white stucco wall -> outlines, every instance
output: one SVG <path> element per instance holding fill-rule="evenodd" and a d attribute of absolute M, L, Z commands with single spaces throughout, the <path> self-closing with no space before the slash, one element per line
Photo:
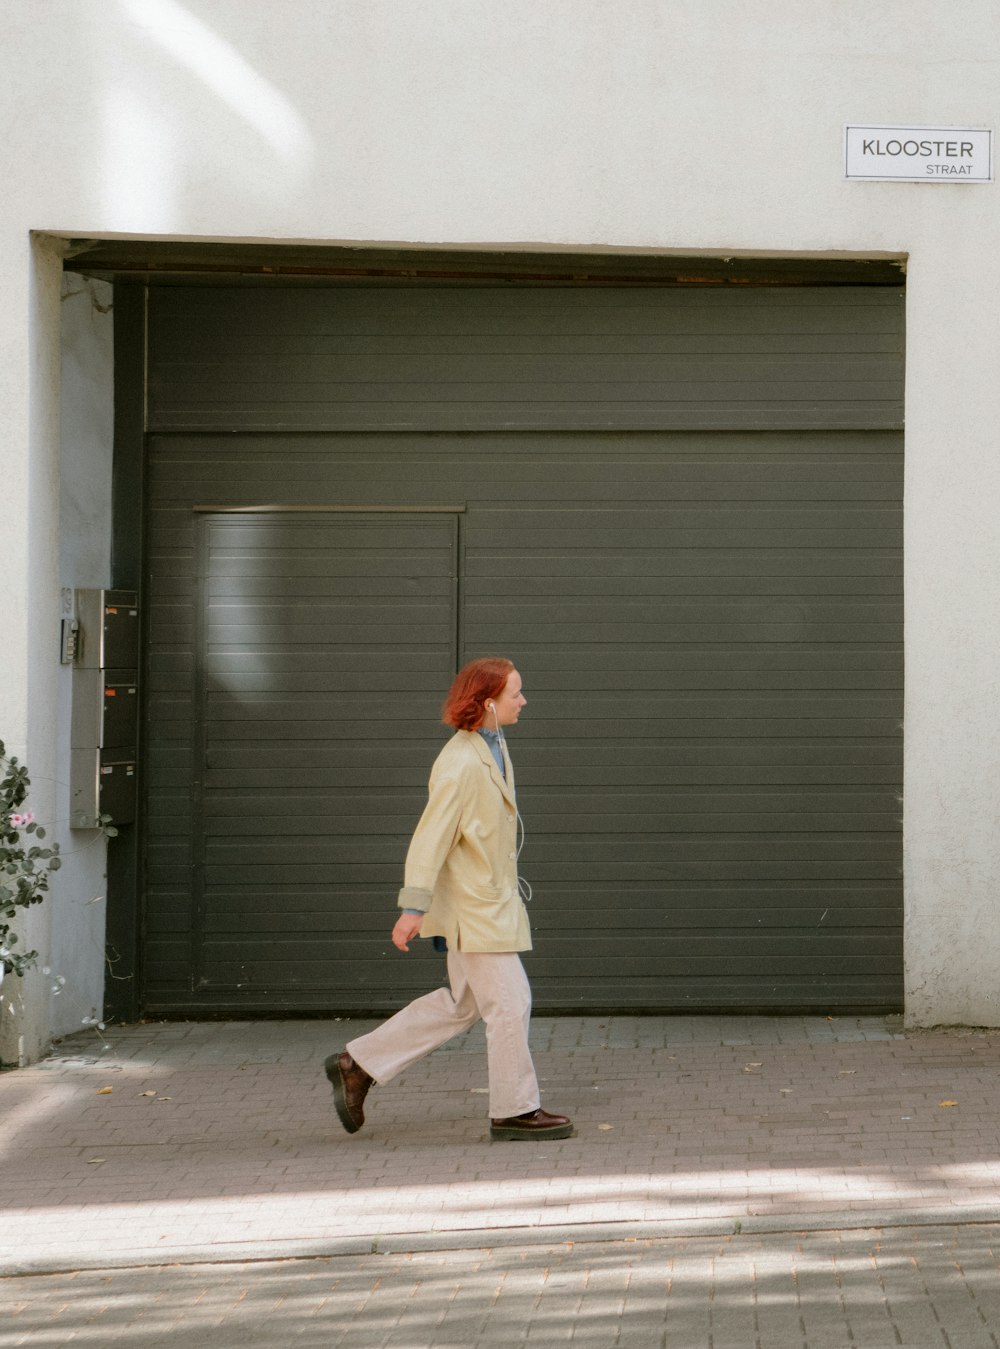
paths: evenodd
<path fill-rule="evenodd" d="M 113 444 L 113 289 L 105 283 L 65 272 L 62 279 L 61 314 L 59 569 L 61 594 L 75 589 L 108 587 L 111 576 L 111 475 Z M 68 771 L 74 669 L 62 664 L 58 676 L 57 760 L 59 767 L 55 789 L 55 836 L 61 844 L 63 867 L 54 882 L 58 899 L 48 964 L 52 974 L 51 1033 L 57 1036 L 79 1030 L 84 1022 L 99 1021 L 103 1004 L 106 876 L 106 841 L 99 831 L 70 830 L 70 788 Z"/>
<path fill-rule="evenodd" d="M 4 330 L 0 381 L 0 481 L 4 486 L 5 583 L 0 617 L 4 667 L 0 685 L 0 735 L 7 752 L 29 768 L 33 788 L 27 803 L 41 823 L 52 823 L 56 813 L 57 743 L 52 724 L 57 678 L 51 655 L 53 626 L 58 615 L 59 367 L 59 250 L 47 241 L 34 240 L 24 232 L 11 258 L 18 277 L 6 294 L 14 300 Z M 7 1063 L 32 1059 L 49 1036 L 48 980 L 39 970 L 21 979 L 6 979 L 0 989 L 0 1061 Z M 54 905 L 45 902 L 23 913 L 17 932 L 21 950 L 37 949 L 45 960 L 50 952 Z"/>
<path fill-rule="evenodd" d="M 995 518 L 1000 337 L 997 185 L 845 183 L 841 173 L 843 123 L 1000 126 L 1000 12 L 991 0 L 815 0 L 624 0 L 614 5 L 582 0 L 220 0 L 9 0 L 0 13 L 5 158 L 13 165 L 0 205 L 0 241 L 9 276 L 0 328 L 0 468 L 11 495 L 4 527 L 11 585 L 0 597 L 6 675 L 0 683 L 0 736 L 28 744 L 32 763 L 53 759 L 59 690 L 51 634 L 28 623 L 24 602 L 43 585 L 45 623 L 58 599 L 58 563 L 37 557 L 54 505 L 52 422 L 59 404 L 51 355 L 57 306 L 34 279 L 28 231 L 68 237 L 116 234 L 187 238 L 791 254 L 904 255 L 909 258 L 906 511 L 907 655 L 905 820 L 907 1009 L 911 1022 L 1000 1022 L 1000 946 L 995 923 L 1000 865 L 1000 711 L 995 680 L 1000 663 L 1000 533 Z M 97 441 L 92 442 L 95 473 L 108 471 Z"/>
<path fill-rule="evenodd" d="M 53 247 L 32 242 L 26 231 L 10 241 L 12 277 L 5 293 L 9 307 L 0 340 L 0 476 L 3 487 L 4 584 L 0 588 L 0 631 L 3 635 L 3 675 L 0 679 L 0 735 L 7 754 L 28 765 L 36 784 L 28 803 L 41 821 L 52 819 L 55 742 L 42 723 L 53 704 L 53 673 L 39 650 L 39 626 L 45 624 L 53 574 L 53 533 L 57 516 L 58 334 L 58 271 Z M 46 984 L 41 973 L 32 973 L 23 979 L 6 978 L 0 989 L 0 1063 L 23 1062 L 35 1056 L 48 1035 Z M 44 904 L 23 912 L 16 929 L 20 951 L 35 949 L 47 954 L 50 944 L 52 905 Z"/>

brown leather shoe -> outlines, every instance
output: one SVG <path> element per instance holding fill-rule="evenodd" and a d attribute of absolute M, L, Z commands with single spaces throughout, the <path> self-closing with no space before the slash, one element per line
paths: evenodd
<path fill-rule="evenodd" d="M 356 1063 L 347 1051 L 327 1057 L 324 1066 L 326 1075 L 332 1084 L 335 1107 L 341 1122 L 348 1133 L 356 1133 L 364 1124 L 363 1104 L 374 1079 Z"/>
<path fill-rule="evenodd" d="M 517 1140 L 526 1139 L 545 1140 L 566 1138 L 572 1136 L 574 1129 L 571 1121 L 567 1116 L 552 1114 L 540 1109 L 515 1117 L 491 1120 L 491 1139 L 496 1140 Z"/>

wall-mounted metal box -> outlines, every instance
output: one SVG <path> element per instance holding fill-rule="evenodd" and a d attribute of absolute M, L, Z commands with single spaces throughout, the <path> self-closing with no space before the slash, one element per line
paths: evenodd
<path fill-rule="evenodd" d="M 109 816 L 115 825 L 132 823 L 135 819 L 137 774 L 134 753 L 126 750 L 103 750 L 82 748 L 71 750 L 71 828 L 87 829 L 97 827 L 99 815 Z"/>
<path fill-rule="evenodd" d="M 110 817 L 114 825 L 131 823 L 135 820 L 137 784 L 139 620 L 136 591 L 128 590 L 77 589 L 73 594 L 73 640 L 69 645 L 73 666 L 70 783 L 70 822 L 73 829 L 94 829 L 101 815 Z"/>
<path fill-rule="evenodd" d="M 123 747 L 136 748 L 138 733 L 138 708 L 137 681 L 132 673 L 97 669 L 81 669 L 74 672 L 71 748 Z"/>
<path fill-rule="evenodd" d="M 139 625 L 137 592 L 132 590 L 78 589 L 75 593 L 76 615 L 79 626 L 74 664 L 81 669 L 136 670 L 139 662 Z"/>

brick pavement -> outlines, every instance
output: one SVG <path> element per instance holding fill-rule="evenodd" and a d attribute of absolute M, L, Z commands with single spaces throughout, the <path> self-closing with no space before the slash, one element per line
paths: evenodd
<path fill-rule="evenodd" d="M 117 1270 L 0 1280 L 0 1349 L 26 1345 L 102 1349 L 125 1345 L 143 1349 L 247 1349 L 252 1346 L 310 1349 L 494 1349 L 499 1345 L 572 1346 L 580 1349 L 906 1349 L 997 1349 L 1000 1320 L 1000 1224 L 977 1226 L 568 1243 L 533 1246 Z"/>
<path fill-rule="evenodd" d="M 473 1032 L 374 1095 L 369 1127 L 352 1139 L 337 1127 L 319 1066 L 324 1054 L 365 1025 L 323 1022 L 162 1024 L 114 1030 L 107 1042 L 76 1036 L 44 1064 L 0 1078 L 0 1140 L 5 1190 L 0 1259 L 0 1349 L 15 1345 L 304 1345 L 402 1349 L 505 1344 L 733 1349 L 879 1349 L 884 1344 L 999 1349 L 997 1181 L 1000 1176 L 1000 1037 L 980 1032 L 903 1033 L 896 1022 L 877 1019 L 567 1019 L 535 1021 L 535 1048 L 547 1104 L 575 1113 L 578 1138 L 548 1145 L 490 1145 L 486 1135 L 482 1039 Z M 883 1230 L 858 1230 L 878 1218 Z"/>
<path fill-rule="evenodd" d="M 417 1245 L 489 1244 L 499 1230 L 510 1240 L 555 1240 L 595 1231 L 642 1236 L 801 1227 L 1000 1219 L 1000 1035 L 974 1031 L 904 1034 L 897 1022 L 876 1018 L 623 1018 L 538 1018 L 532 1032 L 545 1103 L 575 1116 L 578 1137 L 550 1144 L 489 1144 L 485 1114 L 485 1072 L 481 1035 L 472 1033 L 372 1094 L 367 1128 L 351 1138 L 338 1127 L 320 1065 L 324 1055 L 370 1023 L 317 1021 L 141 1025 L 107 1032 L 107 1048 L 91 1035 L 72 1037 L 46 1062 L 0 1077 L 0 1144 L 5 1188 L 0 1270 L 13 1273 L 171 1260 L 394 1250 Z"/>

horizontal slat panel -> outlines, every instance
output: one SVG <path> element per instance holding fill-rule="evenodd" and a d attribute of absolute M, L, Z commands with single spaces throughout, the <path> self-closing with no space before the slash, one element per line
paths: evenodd
<path fill-rule="evenodd" d="M 150 426 L 155 430 L 300 430 L 609 429 L 892 427 L 900 425 L 902 398 L 901 292 L 891 288 L 775 289 L 744 292 L 664 288 L 642 293 L 626 288 L 575 289 L 411 288 L 391 286 L 375 289 L 247 289 L 164 287 L 151 292 Z"/>

